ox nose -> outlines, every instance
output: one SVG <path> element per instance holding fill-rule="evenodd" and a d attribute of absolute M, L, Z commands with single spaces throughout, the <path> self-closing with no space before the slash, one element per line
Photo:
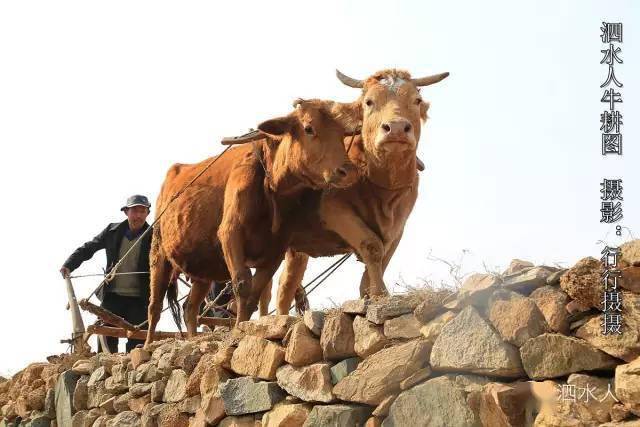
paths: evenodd
<path fill-rule="evenodd" d="M 390 139 L 397 138 L 401 139 L 405 139 L 407 134 L 412 131 L 412 125 L 408 120 L 404 119 L 399 119 L 397 120 L 385 122 L 381 124 L 381 129 L 386 138 Z"/>
<path fill-rule="evenodd" d="M 357 181 L 358 176 L 358 172 L 356 167 L 349 161 L 342 166 L 335 169 L 334 170 L 331 178 L 331 182 L 335 185 L 339 187 L 344 187 L 349 186 L 353 184 Z"/>
<path fill-rule="evenodd" d="M 345 168 L 341 167 L 339 168 L 337 168 L 335 172 L 337 177 L 341 178 L 346 178 L 348 174 Z"/>

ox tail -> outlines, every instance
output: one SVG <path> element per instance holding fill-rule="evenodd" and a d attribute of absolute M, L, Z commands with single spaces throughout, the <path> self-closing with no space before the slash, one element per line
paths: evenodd
<path fill-rule="evenodd" d="M 179 331 L 182 339 L 183 337 L 183 333 L 181 327 L 181 310 L 180 306 L 178 302 L 178 285 L 177 280 L 179 272 L 174 272 L 169 283 L 166 295 L 172 317 Z"/>

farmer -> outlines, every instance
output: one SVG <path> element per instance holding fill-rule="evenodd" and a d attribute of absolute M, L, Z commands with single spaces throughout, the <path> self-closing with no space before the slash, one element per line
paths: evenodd
<path fill-rule="evenodd" d="M 149 303 L 149 255 L 151 244 L 152 231 L 147 232 L 139 243 L 135 243 L 150 225 L 146 221 L 151 206 L 146 196 L 141 195 L 134 195 L 129 197 L 125 205 L 121 209 L 128 218 L 123 222 L 110 224 L 94 238 L 75 250 L 64 263 L 60 271 L 63 277 L 67 277 L 85 261 L 90 259 L 100 249 L 106 249 L 107 265 L 107 273 L 112 269 L 114 265 L 131 249 L 118 268 L 115 277 L 98 290 L 96 294 L 101 301 L 102 307 L 123 318 L 134 325 L 139 324 L 147 319 L 147 311 Z M 105 337 L 106 344 L 110 352 L 114 353 L 118 352 L 118 337 Z M 126 352 L 130 351 L 138 344 L 143 344 L 144 340 L 128 339 L 126 345 Z M 98 340 L 98 352 L 103 350 Z"/>

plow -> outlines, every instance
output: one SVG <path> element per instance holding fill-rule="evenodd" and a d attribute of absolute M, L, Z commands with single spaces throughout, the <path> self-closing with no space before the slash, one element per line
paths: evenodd
<path fill-rule="evenodd" d="M 103 351 L 108 351 L 108 346 L 102 341 L 105 337 L 128 338 L 143 340 L 147 338 L 147 330 L 143 328 L 147 321 L 135 326 L 123 318 L 102 307 L 92 303 L 87 299 L 77 300 L 71 277 L 65 278 L 68 301 L 67 309 L 71 312 L 72 330 L 70 338 L 60 340 L 61 343 L 68 344 L 72 353 L 85 354 L 90 352 L 89 338 L 95 334 L 101 342 Z M 217 298 L 212 301 L 207 301 L 201 315 L 197 317 L 198 324 L 213 328 L 217 326 L 232 327 L 235 322 L 235 318 L 212 317 L 203 315 L 215 306 Z M 183 338 L 182 332 L 154 331 L 155 339 Z M 89 313 L 97 317 L 96 322 L 85 327 L 81 311 Z M 180 281 L 188 286 L 187 282 L 180 278 Z"/>

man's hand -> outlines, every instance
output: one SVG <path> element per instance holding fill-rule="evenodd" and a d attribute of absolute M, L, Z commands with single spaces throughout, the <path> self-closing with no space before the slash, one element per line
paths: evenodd
<path fill-rule="evenodd" d="M 60 272 L 63 278 L 68 278 L 71 272 L 70 272 L 69 268 L 63 266 L 60 270 Z"/>

